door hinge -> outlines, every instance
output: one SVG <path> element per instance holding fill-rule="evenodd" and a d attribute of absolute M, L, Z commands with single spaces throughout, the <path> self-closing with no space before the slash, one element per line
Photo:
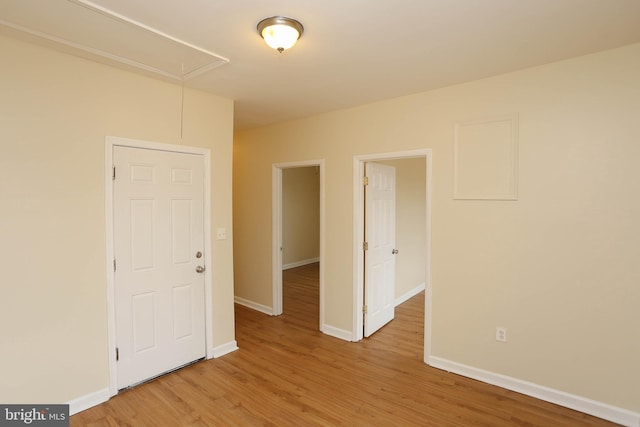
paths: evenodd
<path fill-rule="evenodd" d="M 368 250 L 368 242 L 363 242 L 363 250 L 366 251 Z"/>
<path fill-rule="evenodd" d="M 362 181 L 364 186 L 367 186 L 369 183 L 369 178 L 365 176 Z"/>
<path fill-rule="evenodd" d="M 116 347 L 116 361 L 119 361 L 119 349 L 120 348 Z"/>
<path fill-rule="evenodd" d="M 116 269 L 116 261 L 114 258 L 113 263 L 113 270 L 115 273 Z"/>
<path fill-rule="evenodd" d="M 112 166 L 112 180 L 115 180 L 116 178 L 116 167 L 114 166 Z"/>
<path fill-rule="evenodd" d="M 363 307 L 363 313 L 366 314 L 368 313 L 368 307 L 369 306 L 365 305 Z"/>

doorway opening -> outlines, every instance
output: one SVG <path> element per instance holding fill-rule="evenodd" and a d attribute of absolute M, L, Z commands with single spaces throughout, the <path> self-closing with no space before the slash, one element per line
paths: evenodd
<path fill-rule="evenodd" d="M 420 227 L 415 227 L 417 233 L 421 234 L 419 241 L 420 247 L 407 247 L 408 242 L 400 236 L 409 232 L 399 229 L 398 256 L 398 262 L 402 256 L 417 259 L 422 271 L 421 276 L 424 280 L 425 300 L 425 353 L 425 362 L 430 350 L 431 319 L 431 286 L 430 282 L 431 244 L 431 191 L 432 151 L 428 149 L 408 151 L 354 156 L 353 165 L 353 192 L 354 196 L 353 225 L 354 241 L 353 250 L 353 287 L 354 291 L 353 328 L 353 341 L 361 341 L 364 337 L 364 333 L 365 261 L 365 251 L 363 245 L 365 241 L 365 195 L 363 179 L 365 175 L 365 165 L 370 162 L 387 163 L 399 166 L 403 164 L 403 160 L 413 159 L 422 165 L 422 174 L 420 178 L 412 178 L 409 175 L 408 179 L 423 179 L 415 188 L 420 188 L 421 195 L 411 194 L 402 197 L 407 200 L 401 203 L 410 204 L 412 199 L 420 198 L 424 204 L 420 219 L 413 218 L 413 221 L 421 221 Z M 396 293 L 395 298 L 396 305 L 415 295 L 421 291 L 422 284 L 410 284 L 401 285 Z M 403 222 L 403 226 L 408 226 L 407 222 L 399 218 L 398 222 Z M 403 183 L 399 182 L 399 191 L 404 191 L 401 187 Z M 399 210 L 398 215 L 404 215 Z M 399 206 L 401 210 L 406 208 Z"/>
<path fill-rule="evenodd" d="M 291 280 L 302 282 L 314 276 L 318 276 L 318 310 L 317 329 L 322 331 L 324 320 L 324 275 L 323 271 L 324 235 L 324 160 L 319 160 L 273 164 L 272 175 L 273 212 L 272 219 L 272 272 L 273 304 L 272 315 L 276 316 L 284 313 L 283 294 L 283 275 L 288 274 Z"/>

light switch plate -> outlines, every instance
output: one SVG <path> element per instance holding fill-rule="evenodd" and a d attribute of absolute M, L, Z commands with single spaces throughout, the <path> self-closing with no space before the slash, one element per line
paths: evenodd
<path fill-rule="evenodd" d="M 226 228 L 218 228 L 216 231 L 216 236 L 218 240 L 225 240 L 227 237 Z"/>

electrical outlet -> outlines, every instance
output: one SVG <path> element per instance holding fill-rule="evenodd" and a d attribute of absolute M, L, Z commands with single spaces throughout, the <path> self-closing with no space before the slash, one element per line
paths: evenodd
<path fill-rule="evenodd" d="M 507 332 L 506 328 L 502 327 L 497 327 L 496 330 L 496 341 L 503 342 L 507 342 Z"/>

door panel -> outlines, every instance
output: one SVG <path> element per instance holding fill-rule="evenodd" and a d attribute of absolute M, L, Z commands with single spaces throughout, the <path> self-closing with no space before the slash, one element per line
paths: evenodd
<path fill-rule="evenodd" d="M 137 353 L 154 348 L 156 346 L 155 335 L 156 328 L 155 303 L 155 292 L 147 292 L 149 293 L 140 294 L 132 296 L 132 301 L 133 339 L 133 351 Z"/>
<path fill-rule="evenodd" d="M 131 256 L 131 267 L 133 271 L 138 271 L 154 268 L 154 218 L 153 214 L 155 210 L 154 204 L 154 200 L 140 200 L 132 199 L 130 202 Z"/>
<path fill-rule="evenodd" d="M 205 258 L 196 258 L 196 253 L 204 251 L 203 159 L 201 155 L 115 146 L 113 153 L 116 176 L 114 183 L 114 243 L 116 264 L 115 281 L 116 334 L 119 357 L 117 368 L 117 388 L 121 389 L 153 377 L 205 356 L 205 329 L 204 274 L 196 273 L 196 267 L 203 264 Z"/>
<path fill-rule="evenodd" d="M 173 288 L 174 325 L 174 339 L 178 340 L 179 339 L 191 336 L 193 333 L 193 326 L 191 320 L 191 316 L 193 303 L 192 299 L 193 289 L 192 285 L 186 285 Z"/>
<path fill-rule="evenodd" d="M 368 244 L 368 248 L 365 253 L 365 302 L 366 310 L 364 318 L 364 336 L 369 336 L 393 319 L 395 306 L 395 259 L 394 255 L 395 241 L 395 168 L 377 163 L 367 163 L 365 167 L 368 184 L 365 188 L 365 240 Z"/>
<path fill-rule="evenodd" d="M 193 216 L 191 200 L 171 200 L 171 221 L 172 243 L 172 259 L 174 264 L 182 264 L 189 263 L 193 257 L 192 250 L 191 232 L 192 226 L 191 221 Z"/>

